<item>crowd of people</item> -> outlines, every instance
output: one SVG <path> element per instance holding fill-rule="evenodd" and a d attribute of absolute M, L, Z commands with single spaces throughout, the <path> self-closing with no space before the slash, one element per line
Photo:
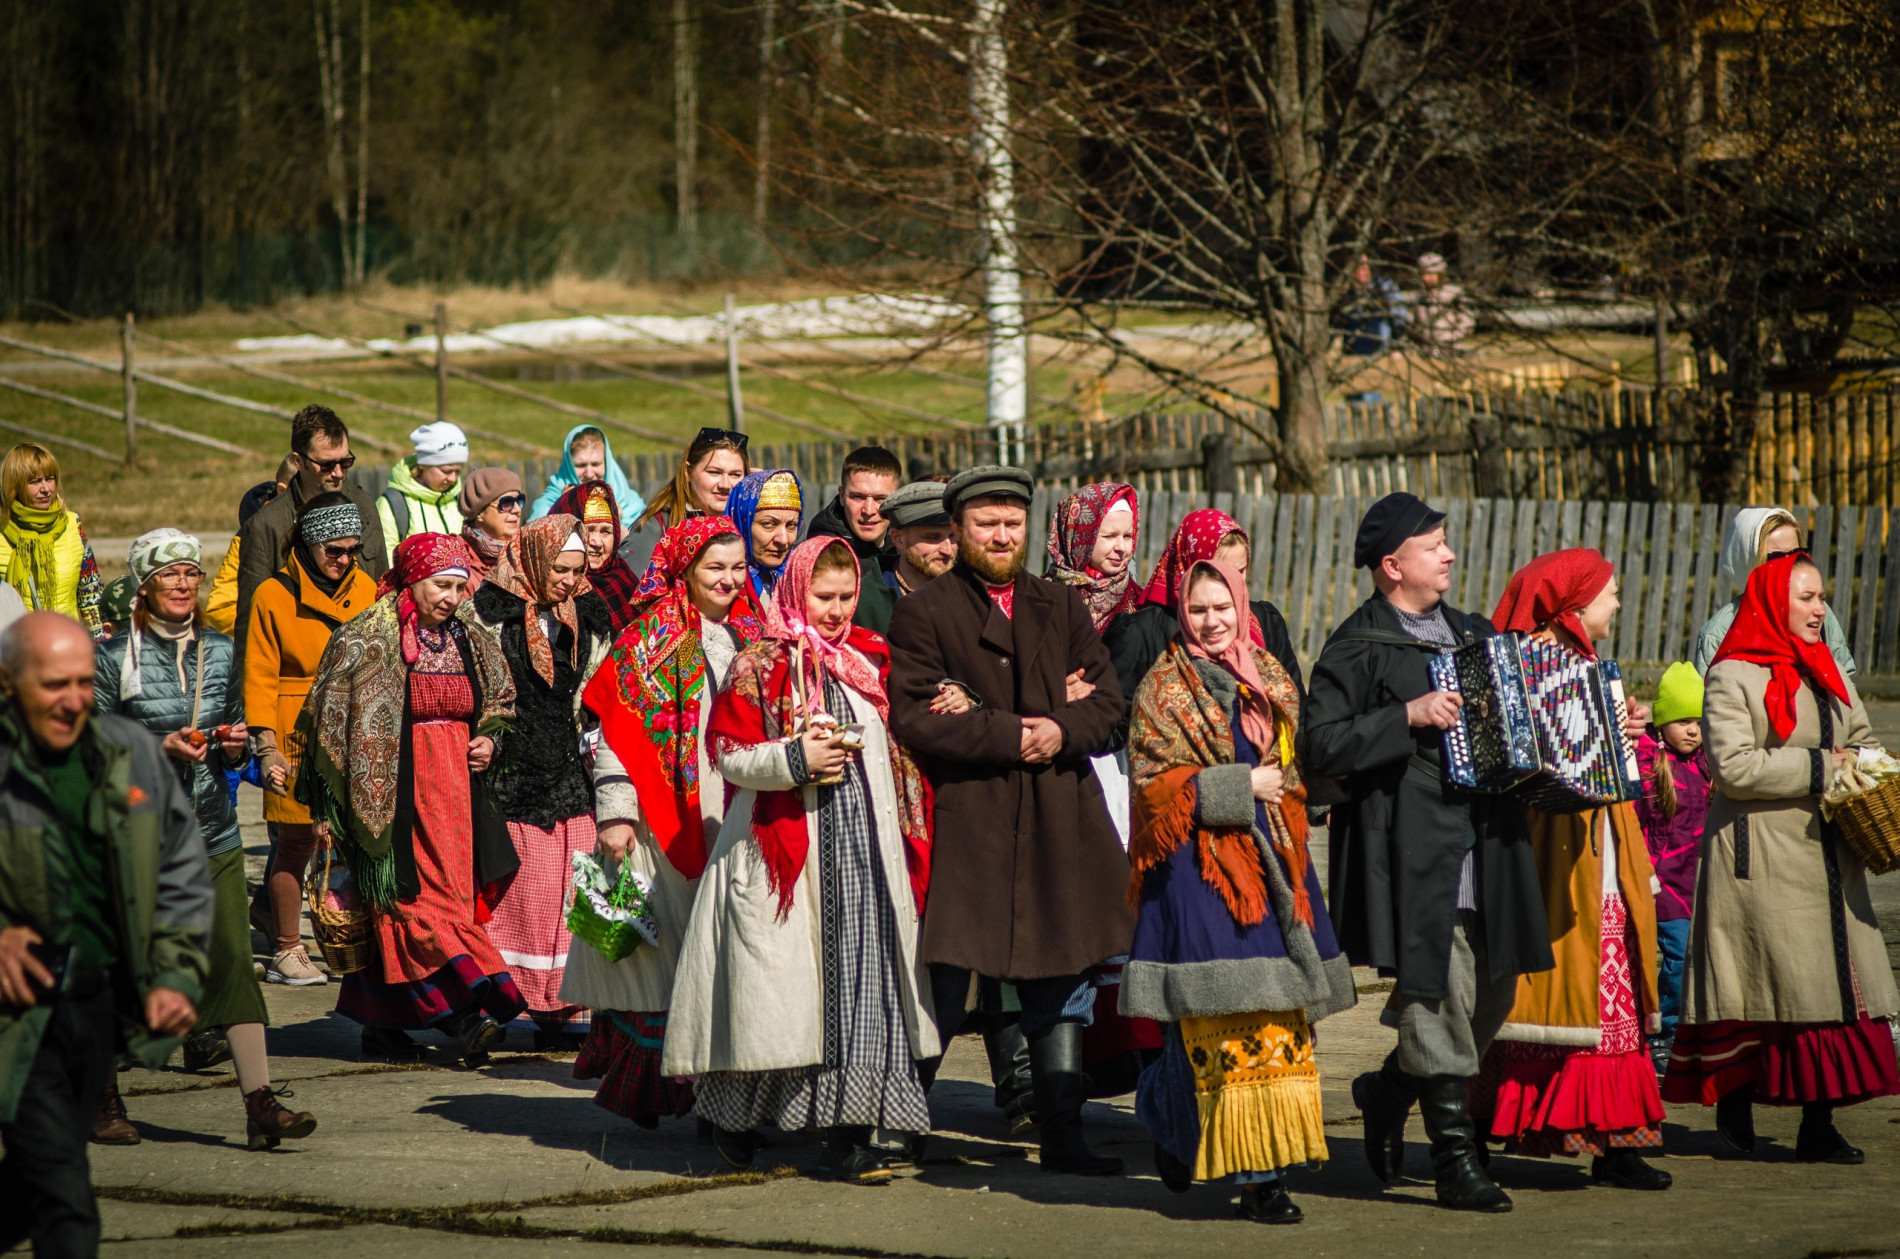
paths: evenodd
<path fill-rule="evenodd" d="M 140 1139 L 114 1084 L 119 1060 L 235 1065 L 251 1149 L 311 1137 L 319 1122 L 272 1082 L 252 933 L 265 939 L 263 984 L 329 984 L 368 1061 L 415 1061 L 439 1035 L 475 1070 L 513 1027 L 597 1084 L 597 1104 L 645 1129 L 685 1117 L 733 1168 L 750 1167 L 770 1128 L 820 1135 L 820 1175 L 873 1186 L 922 1155 L 942 1055 L 958 1034 L 982 1035 L 999 1109 L 1051 1173 L 1111 1177 L 1124 1167 L 1087 1140 L 1084 1102 L 1130 1092 L 1169 1189 L 1232 1178 L 1245 1220 L 1298 1222 L 1286 1174 L 1327 1160 L 1314 1026 L 1358 1002 L 1354 965 L 1390 976 L 1391 1054 L 1352 1083 L 1371 1169 L 1386 1184 L 1403 1175 L 1409 1112 L 1420 1111 L 1439 1202 L 1458 1211 L 1509 1211 L 1490 1156 L 1589 1156 L 1597 1184 L 1662 1191 L 1663 1100 L 1711 1105 L 1722 1141 L 1752 1154 L 1754 1104 L 1800 1107 L 1800 1160 L 1862 1162 L 1832 1122 L 1834 1108 L 1900 1091 L 1891 1026 L 1900 1002 L 1860 863 L 1818 801 L 1871 735 L 1844 643 L 1789 512 L 1741 512 L 1721 556 L 1740 592 L 1624 721 L 1642 759 L 1639 800 L 1563 813 L 1450 784 L 1443 755 L 1462 700 L 1431 683 L 1434 657 L 1507 632 L 1593 658 L 1619 607 L 1616 572 L 1592 549 L 1541 555 L 1516 572 L 1490 618 L 1446 603 L 1454 562 L 1439 511 L 1403 492 L 1371 506 L 1353 553 L 1375 587 L 1304 672 L 1281 611 L 1249 596 L 1256 539 L 1221 510 L 1189 513 L 1145 583 L 1133 569 L 1141 496 L 1128 484 L 1086 485 L 1054 505 L 1045 545 L 1029 537 L 1032 476 L 1000 465 L 908 482 L 889 450 L 853 450 L 827 503 L 789 470 L 751 467 L 744 433 L 701 429 L 650 502 L 629 485 L 599 428 L 571 431 L 560 470 L 531 506 L 514 472 L 472 466 L 461 430 L 430 423 L 377 499 L 357 489 L 343 421 L 319 405 L 297 416 L 284 465 L 243 499 L 239 532 L 209 593 L 199 539 L 162 527 L 131 543 L 127 576 L 104 588 L 49 452 L 21 444 L 0 460 L 0 811 L 0 1234 L 54 1256 L 97 1249 L 85 1144 Z M 639 895 L 621 907 L 642 941 L 613 957 L 568 929 L 580 869 Z M 351 964 L 322 968 L 305 945 L 305 899 L 357 906 L 363 937 Z M 248 887 L 235 803 L 241 780 L 262 788 L 271 857 L 260 887 Z M 1327 826 L 1329 888 L 1310 848 Z"/>

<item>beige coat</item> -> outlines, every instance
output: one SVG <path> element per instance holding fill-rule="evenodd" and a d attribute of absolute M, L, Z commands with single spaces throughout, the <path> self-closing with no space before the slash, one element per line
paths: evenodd
<path fill-rule="evenodd" d="M 821 860 L 817 787 L 803 788 L 810 849 L 785 920 L 778 919 L 778 899 L 750 831 L 756 792 L 793 789 L 784 742 L 772 742 L 723 754 L 720 772 L 738 788 L 701 881 L 675 979 L 661 1068 L 667 1076 L 699 1075 L 709 1071 L 762 1071 L 813 1066 L 823 1062 L 824 1020 L 818 871 Z M 914 1056 L 922 1060 L 940 1053 L 939 1037 L 929 1005 L 929 982 L 918 951 L 919 917 L 908 875 L 884 724 L 869 703 L 848 690 L 854 721 L 864 724 L 864 763 L 884 880 L 892 899 L 899 946 L 897 977 Z"/>
<path fill-rule="evenodd" d="M 1819 713 L 1812 691 L 1804 689 L 1797 698 L 1797 725 L 1785 742 L 1774 737 L 1764 710 L 1768 668 L 1730 659 L 1713 665 L 1707 674 L 1704 707 L 1705 740 L 1713 784 L 1684 985 L 1683 1021 L 1837 1022 L 1867 1015 L 1886 1018 L 1900 1009 L 1900 996 L 1869 898 L 1864 867 L 1844 840 L 1823 841 L 1814 779 L 1831 782 L 1834 766 L 1820 749 Z M 1875 744 L 1866 713 L 1850 677 L 1848 704 L 1831 700 L 1835 748 Z M 1845 952 L 1837 956 L 1833 920 L 1838 915 L 1844 927 Z M 1829 848 L 1839 891 L 1830 897 Z"/>

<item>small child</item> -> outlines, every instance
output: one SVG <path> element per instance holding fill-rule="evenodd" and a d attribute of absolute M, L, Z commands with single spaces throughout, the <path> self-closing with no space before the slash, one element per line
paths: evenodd
<path fill-rule="evenodd" d="M 1711 787 L 1702 745 L 1703 680 L 1691 664 L 1677 662 L 1663 673 L 1649 728 L 1639 743 L 1638 757 L 1646 790 L 1635 806 L 1660 887 L 1655 899 L 1659 953 L 1660 1035 L 1649 1038 L 1652 1058 L 1659 1075 L 1665 1070 L 1678 1021 L 1699 858 Z"/>

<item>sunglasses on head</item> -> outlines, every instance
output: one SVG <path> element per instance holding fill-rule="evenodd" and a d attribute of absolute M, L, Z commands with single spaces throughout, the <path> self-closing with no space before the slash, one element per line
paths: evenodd
<path fill-rule="evenodd" d="M 319 470 L 320 474 L 327 476 L 337 469 L 348 470 L 354 466 L 356 459 L 353 454 L 332 460 L 316 460 L 307 455 L 299 455 L 300 459 L 306 464 Z"/>
<path fill-rule="evenodd" d="M 1764 563 L 1791 556 L 1796 556 L 1804 558 L 1811 558 L 1811 553 L 1807 547 L 1797 547 L 1792 549 L 1775 551 L 1769 553 L 1765 558 Z"/>
<path fill-rule="evenodd" d="M 322 549 L 327 558 L 334 560 L 338 560 L 360 556 L 364 548 L 361 542 L 350 546 L 344 546 L 329 544 L 323 544 Z"/>
<path fill-rule="evenodd" d="M 694 448 L 705 448 L 723 444 L 733 446 L 742 451 L 747 449 L 749 440 L 747 435 L 741 432 L 708 426 L 700 429 L 693 443 Z"/>

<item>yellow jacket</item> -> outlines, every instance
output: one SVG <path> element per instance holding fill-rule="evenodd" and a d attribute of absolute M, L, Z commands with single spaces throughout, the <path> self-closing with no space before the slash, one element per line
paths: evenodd
<path fill-rule="evenodd" d="M 222 633 L 235 637 L 237 598 L 237 579 L 240 549 L 240 538 L 233 536 L 220 569 L 214 579 L 205 610 L 206 618 L 211 627 Z"/>
<path fill-rule="evenodd" d="M 77 515 L 69 510 L 66 514 L 69 526 L 54 542 L 55 578 L 50 589 L 40 589 L 26 599 L 30 610 L 50 610 L 66 614 L 97 630 L 97 592 L 92 593 L 88 607 L 82 610 L 80 586 L 87 548 Z M 0 580 L 10 581 L 13 548 L 4 536 L 0 534 Z"/>

